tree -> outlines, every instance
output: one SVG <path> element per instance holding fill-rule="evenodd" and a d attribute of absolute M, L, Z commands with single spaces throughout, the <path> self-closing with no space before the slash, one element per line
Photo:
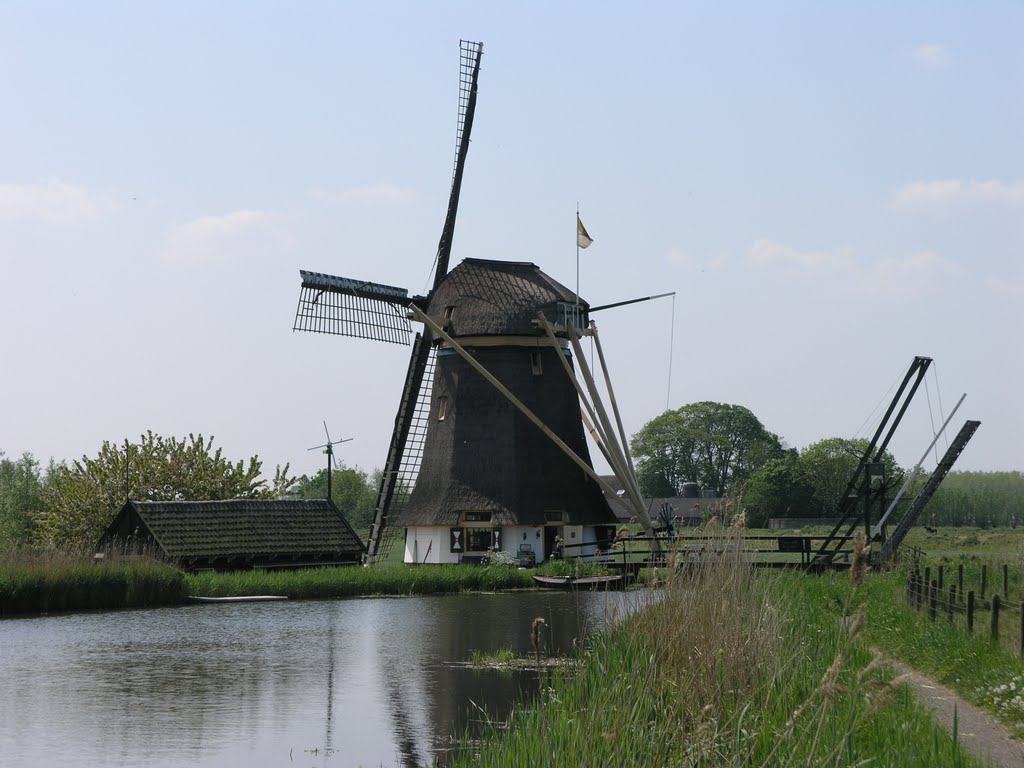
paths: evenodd
<path fill-rule="evenodd" d="M 19 460 L 6 459 L 0 450 L 0 551 L 7 546 L 16 546 L 29 543 L 35 534 L 38 520 L 44 508 L 43 495 L 43 479 L 38 461 L 27 451 Z"/>
<path fill-rule="evenodd" d="M 233 463 L 223 457 L 221 448 L 213 449 L 213 436 L 206 440 L 200 435 L 189 434 L 187 439 L 165 438 L 148 431 L 137 444 L 126 442 L 117 446 L 105 440 L 96 458 L 84 457 L 70 465 L 58 464 L 51 469 L 44 490 L 45 512 L 40 523 L 40 532 L 47 541 L 56 544 L 92 544 L 97 540 L 118 510 L 128 498 L 145 501 L 249 499 L 274 498 L 295 481 L 288 477 L 288 466 L 278 467 L 270 484 L 261 478 L 262 463 L 257 456 Z"/>
<path fill-rule="evenodd" d="M 737 489 L 750 473 L 770 460 L 781 456 L 783 451 L 779 438 L 767 430 L 750 410 L 742 406 L 705 401 L 683 406 L 676 410 L 666 412 L 647 423 L 633 437 L 631 448 L 638 465 L 637 472 L 642 491 L 651 496 L 678 495 L 685 481 L 698 482 L 701 486 L 714 488 L 719 496 Z"/>
<path fill-rule="evenodd" d="M 834 437 L 821 440 L 808 446 L 800 453 L 799 465 L 804 476 L 814 488 L 818 506 L 823 516 L 833 516 L 860 461 L 870 444 L 867 439 L 850 439 Z M 886 483 L 893 485 L 902 477 L 902 471 L 891 454 L 886 450 L 882 458 L 885 469 Z"/>
<path fill-rule="evenodd" d="M 335 505 L 355 529 L 367 529 L 371 526 L 375 510 L 378 484 L 364 471 L 357 468 L 346 468 L 343 463 L 340 468 L 333 471 L 331 478 L 331 496 Z M 327 497 L 327 468 L 311 476 L 302 476 L 294 487 L 289 490 L 289 495 L 294 495 L 302 499 L 321 499 Z"/>
<path fill-rule="evenodd" d="M 747 512 L 749 526 L 762 527 L 769 517 L 799 517 L 814 516 L 818 509 L 814 488 L 801 468 L 797 452 L 790 449 L 783 457 L 770 460 L 753 472 L 744 485 L 742 497 L 742 506 Z"/>

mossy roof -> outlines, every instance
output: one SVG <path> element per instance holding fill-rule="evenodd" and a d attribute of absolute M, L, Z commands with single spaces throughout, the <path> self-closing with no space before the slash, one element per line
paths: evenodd
<path fill-rule="evenodd" d="M 128 501 L 107 532 L 118 532 L 122 518 L 133 511 L 167 555 L 178 559 L 251 558 L 332 554 L 350 555 L 363 553 L 364 546 L 355 532 L 331 502 L 322 500 L 237 500 L 215 501 Z"/>

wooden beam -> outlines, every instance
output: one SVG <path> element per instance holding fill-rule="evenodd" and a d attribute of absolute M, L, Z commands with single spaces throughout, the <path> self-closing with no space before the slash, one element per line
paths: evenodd
<path fill-rule="evenodd" d="M 614 436 L 614 432 L 584 354 L 577 334 L 570 323 L 568 329 L 569 338 L 573 346 L 579 368 L 590 391 L 605 434 L 608 438 L 610 451 L 616 459 L 617 473 L 633 503 L 635 513 L 653 540 L 652 549 L 660 552 L 660 546 L 654 533 L 653 525 L 643 504 L 642 497 L 631 466 L 626 464 L 622 450 Z"/>

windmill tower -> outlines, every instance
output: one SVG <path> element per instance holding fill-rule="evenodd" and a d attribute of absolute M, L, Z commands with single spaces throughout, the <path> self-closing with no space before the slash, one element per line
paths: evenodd
<path fill-rule="evenodd" d="M 529 548 L 539 562 L 551 554 L 558 540 L 568 546 L 607 539 L 616 519 L 602 494 L 590 460 L 575 381 L 571 376 L 575 332 L 588 326 L 588 304 L 530 263 L 467 259 L 449 273 L 451 247 L 476 102 L 482 43 L 462 41 L 459 111 L 454 172 L 448 208 L 437 250 L 434 284 L 427 296 L 410 296 L 405 288 L 304 271 L 294 329 L 406 344 L 413 335 L 410 313 L 425 326 L 412 340 L 411 356 L 386 460 L 367 552 L 369 561 L 385 556 L 398 527 L 406 528 L 406 562 L 454 562 L 472 560 L 496 549 L 514 554 Z M 504 389 L 536 415 L 532 421 L 466 360 L 466 350 Z"/>

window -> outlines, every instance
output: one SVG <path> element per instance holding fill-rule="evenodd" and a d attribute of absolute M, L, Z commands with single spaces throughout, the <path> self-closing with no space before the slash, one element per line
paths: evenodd
<path fill-rule="evenodd" d="M 497 546 L 497 539 L 498 533 L 497 529 L 487 528 L 465 528 L 466 542 L 466 552 L 482 552 L 489 551 Z"/>
<path fill-rule="evenodd" d="M 450 321 L 453 317 L 455 306 L 453 305 L 447 305 L 444 310 L 444 315 L 445 319 Z"/>
<path fill-rule="evenodd" d="M 438 422 L 446 420 L 448 405 L 448 397 L 443 395 L 438 398 L 438 409 L 437 418 Z"/>
<path fill-rule="evenodd" d="M 492 516 L 490 512 L 466 512 L 464 515 L 465 522 L 490 522 Z"/>
<path fill-rule="evenodd" d="M 571 323 L 577 332 L 582 331 L 587 325 L 588 321 L 587 314 L 582 306 L 577 305 L 574 303 L 558 302 L 557 307 L 557 323 L 564 327 Z"/>
<path fill-rule="evenodd" d="M 563 520 L 563 512 L 560 510 L 545 510 L 545 519 L 547 523 L 561 523 Z"/>
<path fill-rule="evenodd" d="M 531 364 L 533 375 L 542 375 L 542 363 L 540 351 L 534 351 L 530 353 L 531 355 Z"/>

